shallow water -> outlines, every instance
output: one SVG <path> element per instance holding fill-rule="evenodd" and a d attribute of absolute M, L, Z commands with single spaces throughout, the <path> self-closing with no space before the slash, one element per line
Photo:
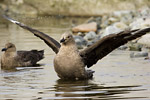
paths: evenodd
<path fill-rule="evenodd" d="M 129 56 L 130 51 L 122 51 L 116 50 L 114 51 L 96 64 L 90 69 L 95 70 L 94 78 L 92 80 L 82 81 L 63 81 L 58 78 L 54 70 L 53 65 L 53 60 L 55 53 L 41 40 L 25 30 L 22 29 L 14 24 L 7 23 L 0 24 L 0 49 L 2 49 L 5 43 L 10 42 L 15 43 L 18 50 L 45 49 L 45 58 L 39 62 L 43 66 L 37 67 L 29 67 L 31 68 L 26 67 L 22 68 L 20 67 L 15 70 L 9 71 L 0 70 L 0 100 L 6 100 L 4 99 L 15 100 L 45 100 L 49 99 L 60 100 L 123 100 L 150 100 L 150 60 L 142 60 L 145 58 L 141 58 L 131 59 Z M 33 19 L 35 18 L 29 18 L 17 17 L 16 19 L 45 33 L 53 37 L 58 40 L 63 32 L 70 29 L 70 26 L 74 23 L 81 23 L 85 21 L 85 18 L 65 18 L 45 17 L 39 18 Z"/>

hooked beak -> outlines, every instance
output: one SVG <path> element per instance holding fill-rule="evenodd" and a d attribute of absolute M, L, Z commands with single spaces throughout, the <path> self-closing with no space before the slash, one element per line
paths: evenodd
<path fill-rule="evenodd" d="M 6 51 L 7 49 L 8 48 L 4 48 L 0 51 Z"/>
<path fill-rule="evenodd" d="M 63 39 L 60 40 L 60 43 L 66 42 L 65 41 L 64 37 Z"/>

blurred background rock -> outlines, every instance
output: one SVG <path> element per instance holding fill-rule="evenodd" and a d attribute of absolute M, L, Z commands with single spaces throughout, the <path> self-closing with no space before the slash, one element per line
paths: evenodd
<path fill-rule="evenodd" d="M 100 16 L 106 14 L 111 13 L 115 11 L 122 10 L 135 10 L 143 8 L 148 7 L 150 6 L 150 0 L 0 0 L 0 9 L 1 9 L 10 13 L 21 14 L 29 15 L 30 16 L 34 16 L 38 15 L 42 16 L 47 15 L 55 15 L 72 16 Z"/>

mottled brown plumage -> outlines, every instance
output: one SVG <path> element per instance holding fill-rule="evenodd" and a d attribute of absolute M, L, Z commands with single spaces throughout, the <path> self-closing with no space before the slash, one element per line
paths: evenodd
<path fill-rule="evenodd" d="M 56 40 L 45 34 L 35 29 L 33 29 L 25 25 L 10 18 L 6 16 L 4 16 L 4 18 L 14 23 L 27 30 L 31 32 L 36 36 L 43 40 L 56 54 L 54 61 L 54 64 L 55 70 L 60 78 L 65 79 L 88 79 L 92 77 L 93 75 L 93 71 L 87 71 L 85 70 L 85 66 L 89 67 L 88 68 L 97 63 L 97 61 L 101 59 L 118 47 L 126 43 L 131 40 L 135 39 L 147 33 L 148 32 L 150 32 L 150 28 L 141 29 L 133 30 L 123 31 L 117 34 L 113 34 L 106 36 L 95 43 L 89 47 L 79 52 L 77 48 L 74 40 L 72 34 L 68 33 L 64 33 L 61 38 L 61 44 L 59 44 Z"/>
<path fill-rule="evenodd" d="M 4 52 L 1 58 L 1 68 L 4 69 L 10 69 L 18 67 L 23 67 L 32 66 L 36 65 L 37 62 L 44 58 L 43 56 L 44 54 L 44 50 L 39 51 L 35 50 L 27 51 L 16 51 L 16 49 L 15 45 L 11 43 L 8 43 L 4 46 L 6 47 L 1 50 L 4 51 Z"/>

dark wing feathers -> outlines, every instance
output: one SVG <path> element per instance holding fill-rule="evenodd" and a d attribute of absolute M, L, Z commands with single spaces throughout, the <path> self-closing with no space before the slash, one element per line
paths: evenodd
<path fill-rule="evenodd" d="M 92 65 L 97 63 L 97 61 L 101 59 L 115 49 L 131 40 L 135 39 L 147 33 L 148 32 L 150 32 L 150 28 L 144 28 L 146 29 L 137 30 L 127 31 L 123 31 L 117 34 L 113 34 L 106 36 L 105 37 L 101 39 L 97 42 L 89 47 L 80 52 L 81 57 L 82 57 L 85 64 L 85 66 L 86 64 L 88 68 L 92 66 Z"/>
<path fill-rule="evenodd" d="M 17 55 L 18 55 L 16 59 L 20 61 L 21 62 L 31 62 L 31 64 L 35 65 L 37 62 L 44 58 L 44 50 L 39 50 L 41 51 L 36 50 L 33 50 L 29 51 L 17 51 Z"/>
<path fill-rule="evenodd" d="M 42 39 L 48 46 L 52 48 L 53 51 L 57 54 L 59 50 L 60 46 L 59 42 L 56 41 L 56 40 L 42 32 L 39 31 L 35 29 L 32 29 L 32 28 L 25 25 L 19 22 L 12 19 L 7 16 L 3 15 L 4 18 L 12 22 L 25 29 L 31 32 L 36 36 Z"/>

